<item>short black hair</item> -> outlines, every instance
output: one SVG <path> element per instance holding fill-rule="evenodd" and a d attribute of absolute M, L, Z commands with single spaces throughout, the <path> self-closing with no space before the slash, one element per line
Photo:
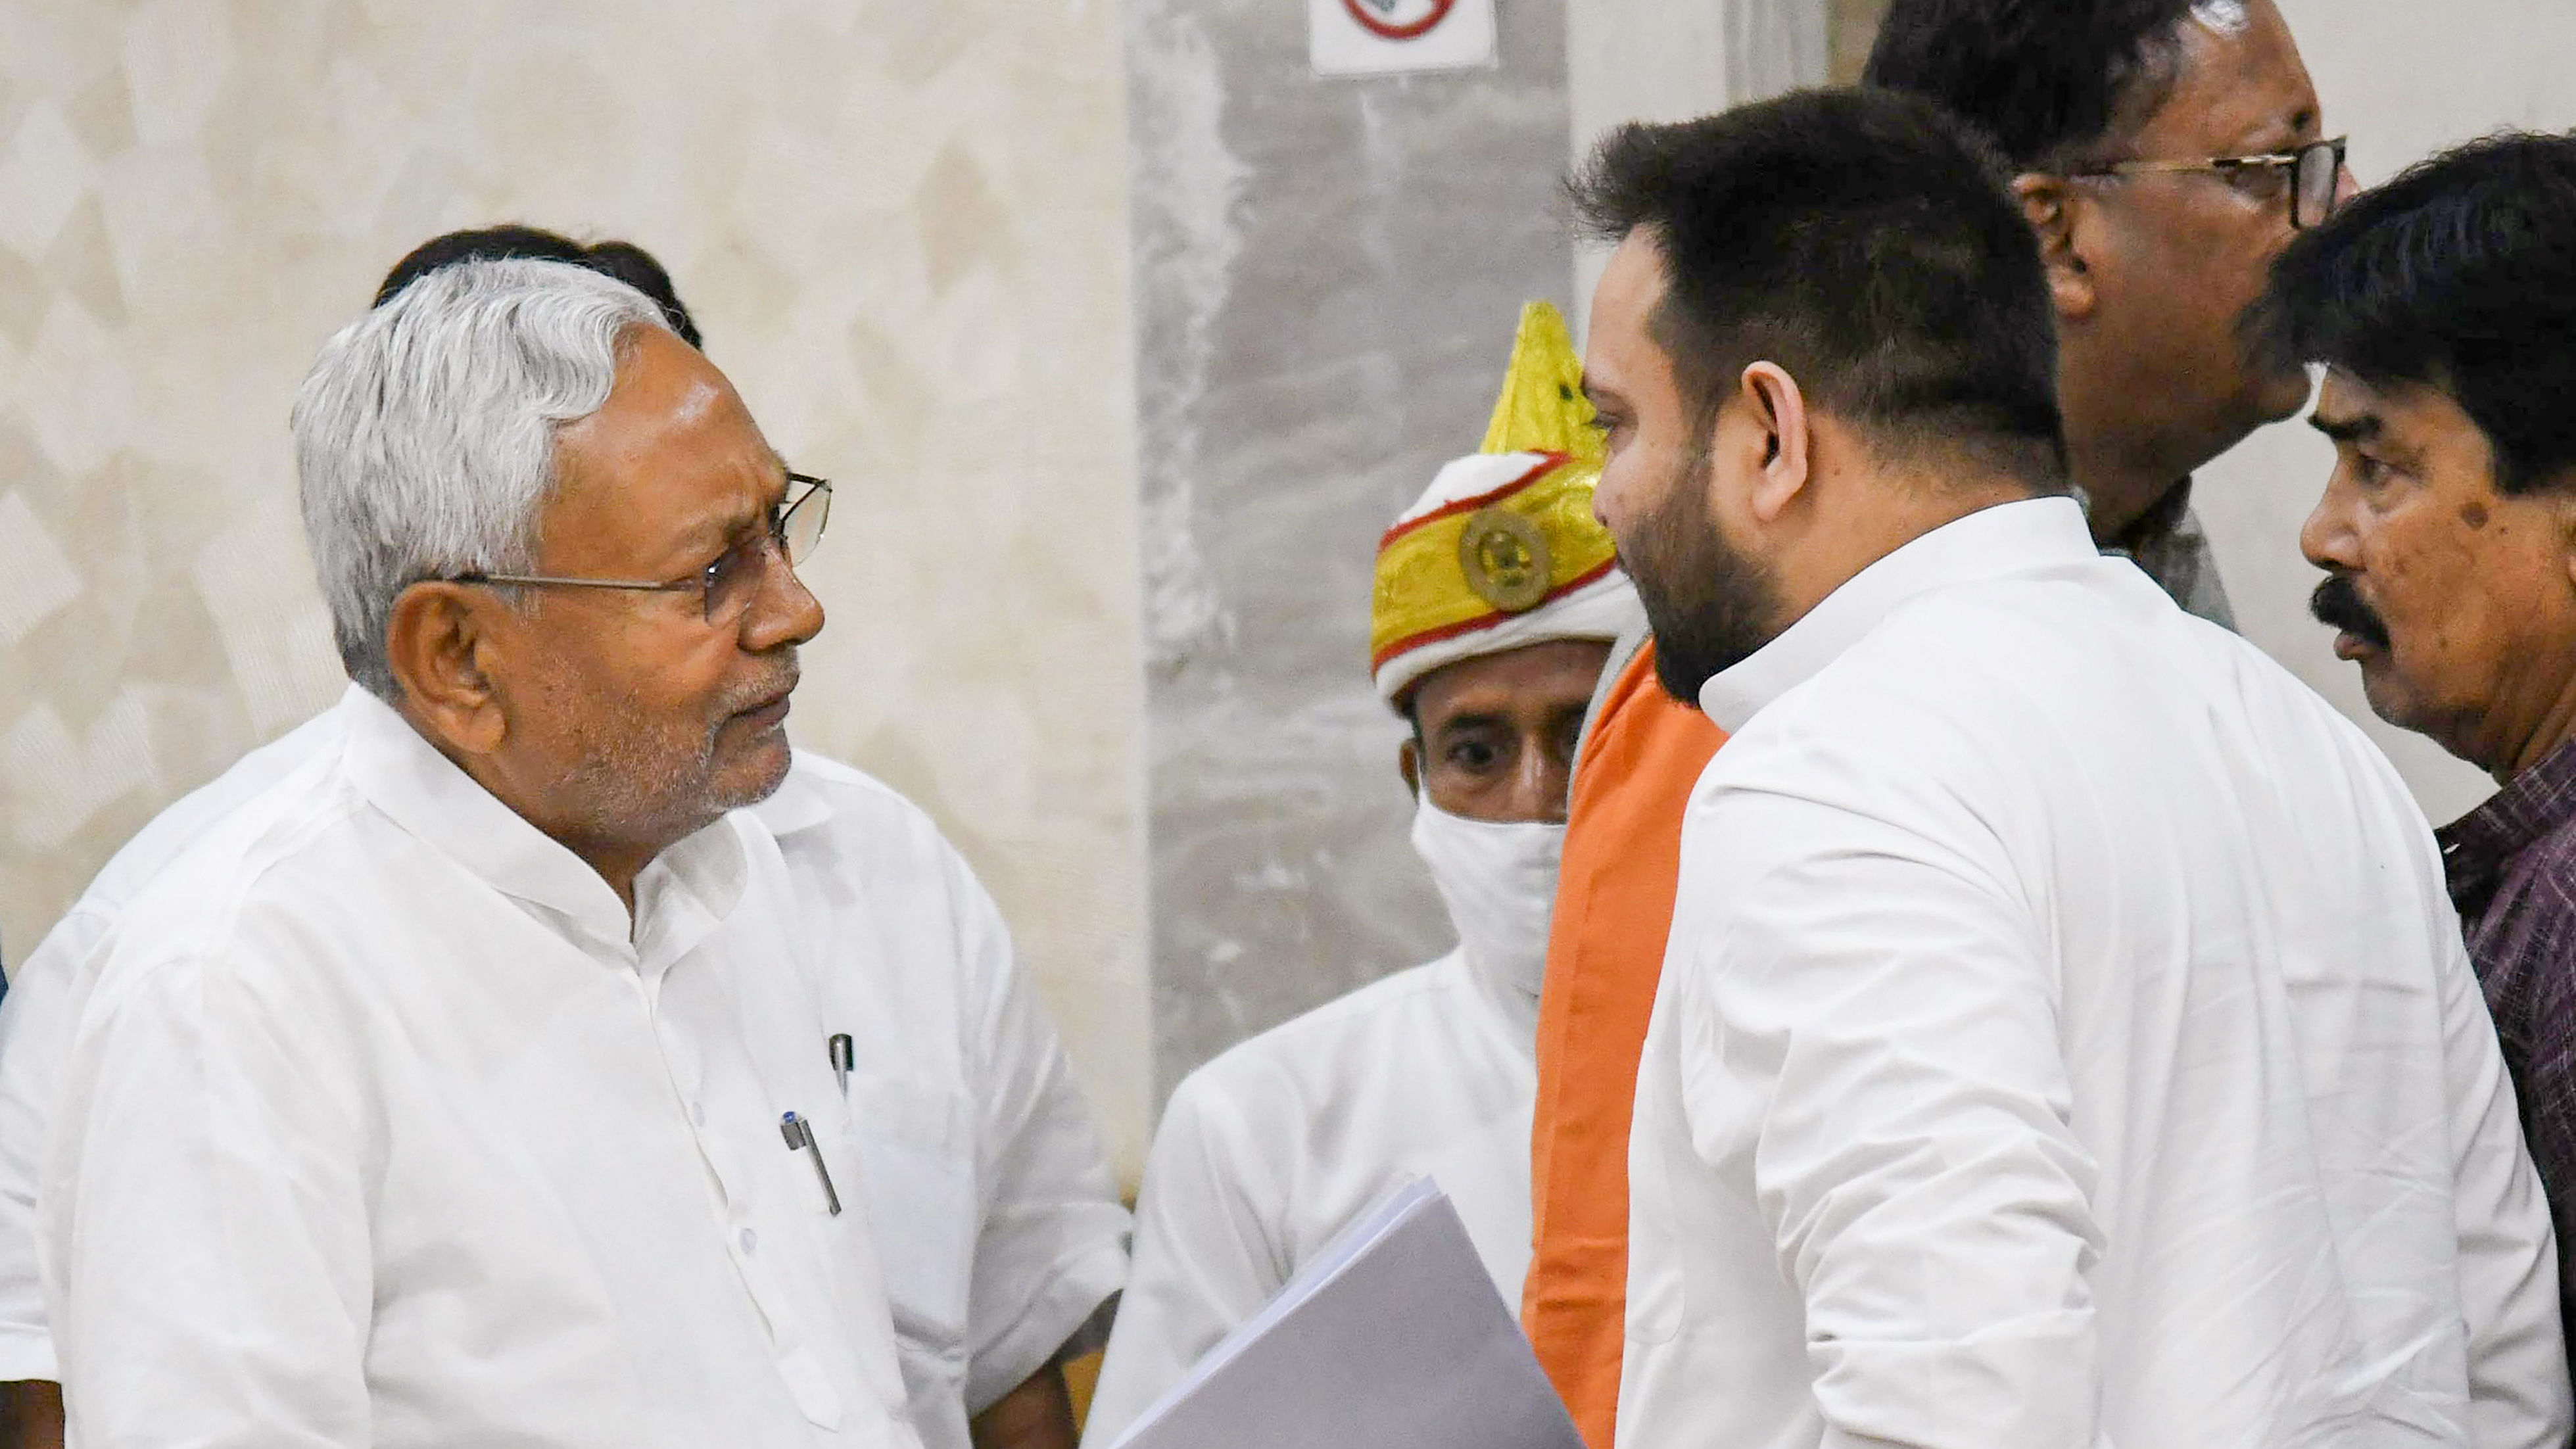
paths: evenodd
<path fill-rule="evenodd" d="M 2006 191 L 2002 160 L 1965 125 L 1925 101 L 1878 89 L 1808 90 L 1690 122 L 1626 125 L 1613 132 L 1570 186 L 1579 217 L 1598 238 L 1615 241 L 1643 232 L 1659 244 L 1669 288 L 1652 323 L 1687 401 L 1708 420 L 1749 363 L 1768 359 L 1788 370 L 1817 405 L 1888 440 L 1966 447 L 2046 490 L 2064 486 L 2063 424 L 2055 392 L 2056 324 L 2035 238 Z"/>
<path fill-rule="evenodd" d="M 703 348 L 702 337 L 688 309 L 679 299 L 667 270 L 646 250 L 630 242 L 615 240 L 586 244 L 554 232 L 520 223 L 449 232 L 423 243 L 396 263 L 379 286 L 373 305 L 383 305 L 420 276 L 465 260 L 539 260 L 565 262 L 604 274 L 635 288 L 657 304 L 673 331 L 693 348 Z"/>
<path fill-rule="evenodd" d="M 2284 364 L 2325 363 L 2375 385 L 2422 385 L 2451 397 L 2485 434 L 2494 452 L 2498 490 L 2516 494 L 2567 480 L 2576 465 L 2576 135 L 2505 132 L 2438 154 L 2338 210 L 2322 226 L 2300 233 L 2278 261 L 2251 318 L 2259 340 Z"/>
<path fill-rule="evenodd" d="M 2179 32 L 2194 0 L 1892 0 L 1863 75 L 1866 82 L 1932 99 L 1986 131 L 2018 169 L 2054 169 L 2078 160 L 2125 119 L 2140 120 L 2162 102 L 2179 62 Z"/>

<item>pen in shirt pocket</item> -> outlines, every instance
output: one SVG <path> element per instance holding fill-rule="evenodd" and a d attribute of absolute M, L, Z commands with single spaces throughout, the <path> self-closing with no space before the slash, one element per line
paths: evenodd
<path fill-rule="evenodd" d="M 808 1153 L 825 1195 L 829 1214 L 837 1216 L 842 1212 L 842 1206 L 809 1122 L 790 1110 L 782 1118 L 782 1133 L 790 1150 Z"/>
<path fill-rule="evenodd" d="M 845 1101 L 848 1097 L 848 1078 L 855 1065 L 854 1041 L 851 1035 L 846 1033 L 834 1033 L 827 1040 L 827 1048 L 839 1090 Z"/>

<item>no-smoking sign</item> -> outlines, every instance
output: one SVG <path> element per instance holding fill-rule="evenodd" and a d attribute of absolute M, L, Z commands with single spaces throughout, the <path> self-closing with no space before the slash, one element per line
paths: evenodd
<path fill-rule="evenodd" d="M 1410 41 L 1426 35 L 1445 21 L 1455 8 L 1454 0 L 1343 0 L 1346 10 L 1371 34 L 1390 41 Z"/>
<path fill-rule="evenodd" d="M 1309 0 L 1312 65 L 1318 73 L 1328 75 L 1375 75 L 1407 72 L 1488 68 L 1497 63 L 1495 0 Z"/>

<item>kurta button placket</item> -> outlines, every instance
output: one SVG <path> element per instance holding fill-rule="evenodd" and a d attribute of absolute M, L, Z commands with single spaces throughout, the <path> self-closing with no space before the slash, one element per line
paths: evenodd
<path fill-rule="evenodd" d="M 73 1080 L 133 1080 L 142 1099 L 205 1100 L 212 1079 L 239 1113 L 127 1112 L 121 1094 L 111 1139 L 171 1191 L 86 1159 L 72 1169 L 85 1208 L 95 1185 L 136 1186 L 110 1213 L 118 1261 L 151 1262 L 149 1295 L 126 1293 L 88 1257 L 79 1276 L 106 1287 L 58 1322 L 67 1362 L 121 1381 L 170 1369 L 222 1400 L 259 1401 L 270 1438 L 367 1414 L 367 1384 L 302 1368 L 364 1360 L 370 1381 L 407 1385 L 401 1413 L 375 1415 L 378 1440 L 421 1445 L 459 1437 L 606 1444 L 649 1440 L 916 1449 L 891 1315 L 862 1221 L 830 1236 L 808 1229 L 797 1164 L 777 1142 L 762 1062 L 819 1057 L 826 1019 L 747 1016 L 740 998 L 803 963 L 782 927 L 800 902 L 763 826 L 738 814 L 664 852 L 624 912 L 590 868 L 469 780 L 379 700 L 355 691 L 346 740 L 236 818 L 259 848 L 207 850 L 203 869 L 171 880 L 170 977 L 241 979 L 257 998 L 249 1011 L 200 1014 L 159 976 L 100 1063 L 66 1062 Z M 363 1150 L 380 1166 L 374 1183 L 336 1174 L 235 1233 L 191 1205 L 274 1193 L 275 1161 Z M 246 1321 L 240 1302 L 197 1292 L 211 1242 L 217 1256 L 280 1288 Z M 142 1438 L 186 1438 L 205 1423 L 203 1408 L 163 1396 L 128 1406 Z M 541 1381 L 494 1383 L 490 1363 L 518 1359 L 551 1365 Z M 261 903 L 213 930 L 175 929 L 238 900 Z M 402 1333 L 426 1312 L 456 1332 Z M 310 1034 L 310 1050 L 274 1051 L 286 1034 Z M 683 1364 L 687 1373 L 636 1373 L 636 1364 Z M 454 1292 L 460 1262 L 476 1291 Z"/>

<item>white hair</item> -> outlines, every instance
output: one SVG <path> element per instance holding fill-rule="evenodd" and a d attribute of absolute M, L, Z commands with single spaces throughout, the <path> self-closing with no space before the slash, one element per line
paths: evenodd
<path fill-rule="evenodd" d="M 400 693 L 387 656 L 386 632 L 395 599 L 414 582 L 468 572 L 527 572 L 534 566 L 541 513 L 556 487 L 556 434 L 606 405 L 622 343 L 637 327 L 669 328 L 658 306 L 628 285 L 572 264 L 528 260 L 474 260 L 431 271 L 332 337 L 299 390 L 292 417 L 306 533 L 344 666 L 358 684 L 390 702 Z"/>
<path fill-rule="evenodd" d="M 2192 17 L 2205 27 L 2224 36 L 2233 36 L 2247 29 L 2251 22 L 2250 12 L 2243 0 L 2198 0 L 2191 8 Z"/>

